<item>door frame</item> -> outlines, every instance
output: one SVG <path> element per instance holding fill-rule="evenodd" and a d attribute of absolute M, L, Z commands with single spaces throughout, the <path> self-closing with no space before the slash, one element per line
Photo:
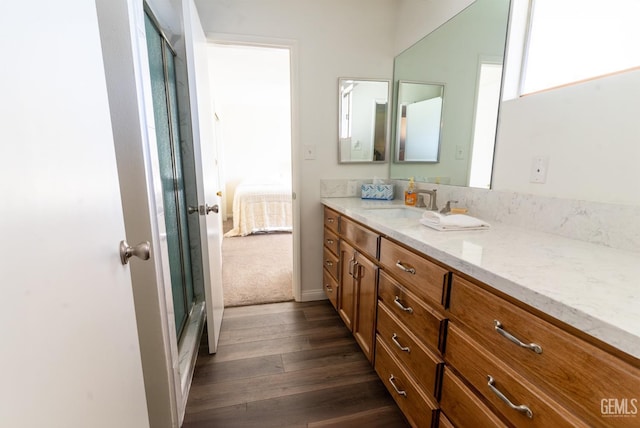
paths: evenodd
<path fill-rule="evenodd" d="M 293 259 L 292 286 L 295 301 L 301 301 L 301 257 L 300 232 L 299 228 L 300 222 L 300 198 L 299 185 L 300 181 L 299 144 L 298 90 L 299 83 L 298 72 L 298 41 L 290 39 L 273 38 L 245 35 L 209 32 L 205 34 L 209 43 L 232 45 L 285 49 L 289 50 L 290 71 L 291 144 L 292 202 L 292 223 Z"/>

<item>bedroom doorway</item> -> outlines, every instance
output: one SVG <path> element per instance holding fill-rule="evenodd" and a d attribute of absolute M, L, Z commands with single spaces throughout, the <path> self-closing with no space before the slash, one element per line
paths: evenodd
<path fill-rule="evenodd" d="M 221 181 L 224 185 L 222 208 L 225 234 L 222 247 L 222 264 L 225 307 L 238 306 L 294 300 L 294 237 L 292 176 L 291 63 L 290 48 L 247 44 L 211 43 L 209 50 L 209 66 L 212 98 L 215 106 L 217 135 L 221 151 Z"/>

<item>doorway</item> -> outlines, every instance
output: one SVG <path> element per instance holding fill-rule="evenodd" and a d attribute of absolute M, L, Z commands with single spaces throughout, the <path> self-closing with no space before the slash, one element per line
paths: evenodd
<path fill-rule="evenodd" d="M 214 101 L 217 133 L 221 151 L 220 179 L 224 189 L 222 208 L 225 235 L 222 246 L 223 270 L 223 285 L 226 307 L 294 300 L 293 207 L 292 187 L 291 56 L 289 48 L 243 44 L 211 43 L 209 50 L 209 66 L 212 97 Z"/>

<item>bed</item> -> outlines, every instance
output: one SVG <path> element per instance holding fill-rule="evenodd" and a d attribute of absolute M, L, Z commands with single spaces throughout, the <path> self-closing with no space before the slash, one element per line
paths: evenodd
<path fill-rule="evenodd" d="M 244 181 L 236 188 L 233 201 L 233 229 L 225 233 L 224 237 L 244 236 L 255 233 L 266 232 L 292 232 L 292 192 L 290 181 L 270 179 L 271 180 L 250 180 Z"/>

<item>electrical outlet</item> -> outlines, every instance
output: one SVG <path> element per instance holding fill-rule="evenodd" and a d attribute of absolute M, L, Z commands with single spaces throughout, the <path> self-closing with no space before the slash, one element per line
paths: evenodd
<path fill-rule="evenodd" d="M 548 169 L 548 164 L 549 160 L 548 157 L 541 156 L 537 156 L 532 159 L 532 163 L 530 175 L 530 182 L 542 184 L 546 182 L 546 178 Z"/>

